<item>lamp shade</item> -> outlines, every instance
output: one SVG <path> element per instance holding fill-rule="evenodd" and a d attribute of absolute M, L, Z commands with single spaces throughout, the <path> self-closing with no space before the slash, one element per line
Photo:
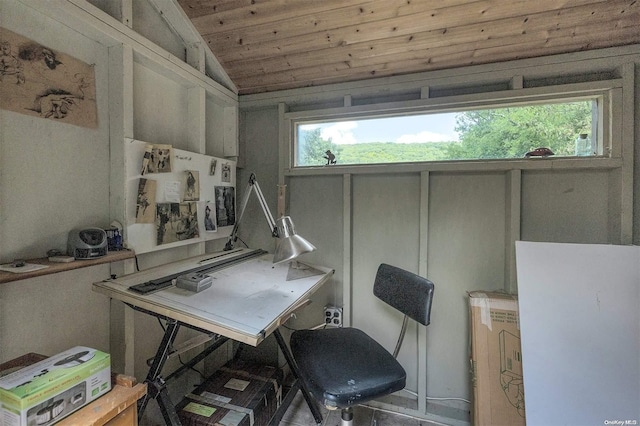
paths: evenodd
<path fill-rule="evenodd" d="M 275 264 L 292 260 L 305 253 L 314 251 L 317 248 L 303 238 L 295 233 L 295 229 L 292 221 L 289 216 L 279 217 L 276 223 L 278 234 L 273 262 Z"/>

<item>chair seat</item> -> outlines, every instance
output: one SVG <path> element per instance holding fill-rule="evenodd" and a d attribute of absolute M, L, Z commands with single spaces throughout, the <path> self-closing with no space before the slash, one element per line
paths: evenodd
<path fill-rule="evenodd" d="M 331 328 L 315 330 L 300 330 L 293 333 L 290 341 L 292 353 L 299 368 L 301 377 L 314 397 L 328 407 L 345 408 L 365 402 L 404 389 L 406 381 L 406 373 L 404 369 L 388 351 L 365 333 L 356 328 Z"/>

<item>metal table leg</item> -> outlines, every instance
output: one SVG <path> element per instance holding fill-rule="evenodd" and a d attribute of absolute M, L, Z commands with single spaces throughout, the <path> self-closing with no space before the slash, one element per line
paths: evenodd
<path fill-rule="evenodd" d="M 160 376 L 163 367 L 167 359 L 170 348 L 175 339 L 180 326 L 179 321 L 172 319 L 167 319 L 167 326 L 163 338 L 152 363 L 145 381 L 148 387 L 148 393 L 138 401 L 138 420 L 140 421 L 147 404 L 150 398 L 156 399 L 158 403 L 164 418 L 167 425 L 178 426 L 181 424 L 174 406 L 169 397 L 168 391 L 164 379 Z"/>
<path fill-rule="evenodd" d="M 323 419 L 317 404 L 311 396 L 304 383 L 300 378 L 299 371 L 291 353 L 283 337 L 277 328 L 274 332 L 277 342 L 298 384 L 315 420 L 318 425 L 322 424 Z M 292 390 L 296 386 L 295 382 Z"/>

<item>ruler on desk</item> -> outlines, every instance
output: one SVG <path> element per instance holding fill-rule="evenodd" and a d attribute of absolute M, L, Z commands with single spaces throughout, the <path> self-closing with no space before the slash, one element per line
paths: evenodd
<path fill-rule="evenodd" d="M 248 259 L 260 256 L 268 252 L 261 249 L 256 249 L 243 253 L 227 259 L 227 256 L 237 251 L 242 253 L 243 249 L 237 249 L 229 252 L 221 253 L 199 261 L 200 266 L 188 270 L 158 278 L 139 284 L 134 285 L 129 287 L 129 290 L 141 294 L 148 294 L 168 287 L 172 285 L 173 280 L 184 274 L 206 274 L 234 264 L 242 262 Z"/>

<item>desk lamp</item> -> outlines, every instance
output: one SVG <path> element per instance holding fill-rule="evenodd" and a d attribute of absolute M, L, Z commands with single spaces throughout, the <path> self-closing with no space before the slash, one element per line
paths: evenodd
<path fill-rule="evenodd" d="M 238 237 L 238 229 L 242 219 L 251 193 L 255 191 L 273 237 L 277 239 L 273 262 L 275 264 L 290 261 L 295 259 L 302 254 L 313 251 L 316 249 L 313 245 L 296 233 L 292 220 L 289 216 L 284 216 L 280 217 L 275 221 L 267 205 L 254 173 L 251 173 L 247 187 L 245 192 L 239 217 L 224 248 L 225 251 L 233 249 L 235 243 Z"/>

